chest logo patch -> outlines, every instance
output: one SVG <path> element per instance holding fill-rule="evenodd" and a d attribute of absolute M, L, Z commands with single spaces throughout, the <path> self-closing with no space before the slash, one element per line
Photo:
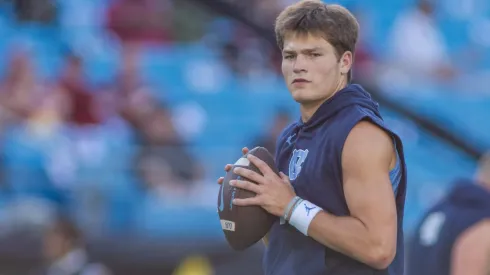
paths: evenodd
<path fill-rule="evenodd" d="M 289 178 L 291 181 L 296 179 L 300 173 L 302 168 L 302 166 L 306 159 L 309 151 L 307 149 L 305 150 L 299 149 L 295 149 L 292 154 L 289 165 Z"/>

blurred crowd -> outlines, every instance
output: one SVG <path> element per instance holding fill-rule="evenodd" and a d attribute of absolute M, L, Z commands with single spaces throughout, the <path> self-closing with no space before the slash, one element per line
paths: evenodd
<path fill-rule="evenodd" d="M 268 35 L 272 33 L 275 15 L 293 0 L 258 1 L 211 1 L 207 4 L 191 1 L 135 0 L 102 1 L 4 0 L 13 10 L 13 23 L 20 27 L 32 24 L 55 26 L 71 37 L 91 37 L 85 33 L 101 33 L 112 41 L 112 46 L 119 49 L 119 65 L 115 75 L 110 80 L 94 83 L 87 76 L 85 61 L 92 39 L 71 39 L 63 51 L 59 72 L 46 77 L 36 69 L 34 52 L 18 41 L 11 41 L 0 88 L 0 129 L 3 140 L 2 174 L 5 192 L 33 193 L 31 180 L 36 179 L 39 192 L 59 204 L 68 198 L 66 192 L 82 180 L 83 185 L 106 185 L 101 181 L 115 181 L 107 176 L 107 170 L 128 170 L 124 177 L 133 179 L 124 196 L 141 191 L 159 195 L 170 201 L 189 196 L 189 190 L 199 182 L 209 181 L 213 175 L 206 175 L 204 165 L 189 152 L 185 139 L 181 136 L 170 106 L 164 100 L 166 91 L 147 83 L 141 73 L 141 55 L 147 48 L 168 46 L 181 41 L 203 41 L 214 49 L 218 49 L 222 58 L 236 77 L 246 79 L 280 73 L 280 54 Z M 455 66 L 442 32 L 436 22 L 437 3 L 429 0 L 419 0 L 418 4 L 399 13 L 388 33 L 384 47 L 375 44 L 373 19 L 370 13 L 354 3 L 346 5 L 358 16 L 362 31 L 356 54 L 354 79 L 371 87 L 404 87 L 429 82 L 435 85 L 454 85 L 462 72 Z M 261 144 L 273 151 L 275 137 L 283 126 L 291 119 L 287 111 L 279 111 L 276 118 L 271 118 L 270 132 L 260 133 L 250 144 Z M 217 11 L 221 5 L 247 19 L 241 22 L 221 15 Z M 472 51 L 472 58 L 478 58 L 478 51 Z M 474 67 L 473 71 L 481 69 L 465 58 Z M 471 43 L 462 49 L 474 49 Z M 90 169 L 91 177 L 82 169 Z M 467 86 L 473 87 L 482 81 Z"/>
<path fill-rule="evenodd" d="M 0 79 L 0 205 L 0 233 L 12 232 L 24 227 L 56 225 L 58 213 L 74 215 L 82 231 L 101 235 L 106 230 L 123 231 L 133 229 L 141 218 L 140 208 L 191 204 L 214 209 L 216 196 L 215 175 L 206 173 L 206 163 L 194 155 L 180 129 L 184 125 L 174 117 L 170 104 L 165 100 L 166 91 L 147 82 L 140 68 L 142 56 L 148 49 L 171 46 L 180 43 L 203 43 L 218 52 L 230 72 L 237 78 L 251 81 L 256 77 L 279 75 L 281 55 L 272 41 L 273 19 L 287 5 L 297 1 L 293 0 L 214 1 L 172 0 L 2 0 L 1 9 L 12 11 L 11 24 L 23 28 L 32 24 L 57 28 L 68 38 L 61 53 L 61 64 L 57 72 L 39 72 L 35 64 L 36 57 L 29 45 L 13 39 L 8 41 L 4 69 Z M 473 34 L 466 45 L 458 46 L 459 55 L 449 50 L 444 33 L 437 23 L 437 16 L 443 8 L 434 1 L 422 0 L 397 14 L 393 24 L 383 36 L 386 43 L 378 44 L 373 16 L 360 5 L 351 3 L 347 5 L 357 16 L 361 25 L 361 36 L 355 58 L 354 80 L 387 91 L 422 85 L 437 86 L 464 92 L 488 92 L 484 87 L 488 83 L 485 40 Z M 106 48 L 97 46 L 101 36 L 118 54 L 119 65 L 114 77 L 95 83 L 87 76 L 86 58 L 98 51 L 100 56 L 110 55 Z M 274 152 L 276 135 L 293 119 L 289 110 L 278 110 L 276 116 L 269 118 L 269 126 L 243 146 L 263 146 Z M 247 19 L 241 22 L 218 12 L 223 6 Z M 62 224 L 62 228 L 74 235 L 76 230 Z M 189 123 L 198 118 L 185 118 Z"/>
<path fill-rule="evenodd" d="M 105 215 L 85 217 L 89 208 L 101 213 L 107 196 L 116 197 L 116 215 L 126 216 L 126 227 L 129 223 L 128 205 L 136 203 L 139 194 L 148 194 L 152 200 L 158 197 L 170 205 L 184 201 L 199 202 L 191 194 L 196 184 L 209 180 L 202 165 L 188 150 L 186 142 L 179 134 L 171 110 L 165 100 L 165 92 L 145 82 L 140 70 L 142 52 L 151 47 L 163 47 L 178 41 L 174 24 L 179 24 L 175 14 L 187 14 L 187 18 L 196 7 L 169 1 L 137 0 L 121 0 L 105 2 L 104 19 L 97 18 L 107 37 L 114 37 L 120 49 L 119 64 L 116 74 L 108 81 L 95 83 L 88 78 L 84 53 L 75 46 L 62 51 L 58 73 L 47 76 L 36 68 L 35 57 L 28 44 L 12 40 L 8 46 L 6 64 L 0 87 L 0 132 L 3 142 L 2 166 L 3 186 L 6 204 L 12 205 L 11 198 L 16 198 L 16 204 L 22 205 L 35 199 L 38 212 L 76 211 L 91 230 L 112 219 Z M 249 75 L 277 69 L 277 55 L 268 62 L 266 57 L 276 50 L 246 27 L 226 19 L 224 24 L 234 29 L 227 33 L 232 36 L 226 41 L 216 41 L 205 28 L 195 39 L 207 39 L 212 43 L 220 42 L 223 56 L 236 74 Z M 70 10 L 95 10 L 96 2 L 68 1 L 70 5 L 49 1 L 12 1 L 16 25 L 21 26 L 31 24 L 49 26 L 54 25 L 66 30 L 71 25 L 84 24 L 88 18 L 79 17 L 69 18 Z M 287 3 L 283 1 L 274 1 L 265 6 L 259 1 L 247 5 L 247 15 L 254 14 L 259 24 L 271 25 L 270 19 Z M 272 131 L 250 142 L 268 147 L 273 152 L 275 137 L 288 121 L 287 112 L 279 113 Z M 210 25 L 223 23 L 212 11 L 208 14 Z M 30 223 L 40 215 L 10 215 L 21 221 L 23 216 Z M 239 10 L 244 3 L 230 1 Z M 73 200 L 78 200 L 74 211 L 69 208 Z M 207 205 L 212 205 L 213 199 L 207 198 Z M 84 205 L 88 209 L 79 210 L 79 205 Z M 194 22 L 193 29 L 202 22 Z M 263 52 L 266 45 L 269 52 Z M 127 183 L 113 183 L 119 180 Z"/>
<path fill-rule="evenodd" d="M 176 131 L 176 126 L 166 102 L 155 97 L 156 92 L 163 95 L 165 91 L 156 91 L 141 78 L 139 68 L 141 52 L 146 43 L 170 43 L 172 39 L 170 26 L 166 22 L 172 6 L 166 1 L 116 1 L 107 8 L 107 32 L 115 34 L 120 40 L 120 65 L 113 79 L 100 83 L 94 83 L 88 80 L 84 54 L 70 48 L 60 54 L 62 58 L 58 73 L 47 76 L 36 67 L 36 52 L 32 51 L 28 44 L 13 40 L 9 42 L 3 74 L 0 81 L 0 141 L 1 151 L 0 166 L 2 207 L 0 214 L 2 234 L 17 232 L 21 229 L 37 230 L 45 228 L 54 222 L 59 215 L 68 215 L 75 218 L 83 232 L 97 235 L 104 234 L 105 230 L 131 232 L 138 226 L 136 222 L 146 205 L 160 203 L 167 205 L 188 201 L 199 204 L 199 199 L 192 198 L 192 190 L 204 179 L 203 167 L 188 151 L 185 143 Z M 54 1 L 12 1 L 17 26 L 21 27 L 29 24 L 52 25 L 60 24 L 61 12 L 60 5 Z"/>

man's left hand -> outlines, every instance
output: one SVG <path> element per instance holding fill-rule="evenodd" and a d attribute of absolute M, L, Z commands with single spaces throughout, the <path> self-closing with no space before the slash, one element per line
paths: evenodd
<path fill-rule="evenodd" d="M 281 172 L 279 176 L 263 161 L 256 157 L 250 154 L 246 157 L 261 171 L 262 175 L 251 170 L 238 167 L 234 169 L 234 172 L 244 178 L 254 182 L 250 182 L 245 180 L 234 180 L 230 181 L 230 185 L 256 193 L 257 195 L 254 197 L 243 199 L 234 199 L 233 204 L 240 206 L 245 206 L 256 205 L 260 206 L 273 215 L 281 217 L 284 213 L 285 209 L 289 203 L 295 196 L 295 192 L 289 180 L 288 176 Z"/>

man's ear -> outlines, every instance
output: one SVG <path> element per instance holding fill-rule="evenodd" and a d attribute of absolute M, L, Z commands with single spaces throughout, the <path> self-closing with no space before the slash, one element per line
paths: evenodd
<path fill-rule="evenodd" d="M 351 69 L 353 61 L 353 56 L 352 52 L 348 51 L 347 51 L 341 56 L 340 61 L 340 71 L 343 75 L 348 73 Z"/>

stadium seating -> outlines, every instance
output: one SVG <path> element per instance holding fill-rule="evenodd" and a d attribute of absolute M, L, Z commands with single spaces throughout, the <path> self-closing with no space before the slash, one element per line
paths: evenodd
<path fill-rule="evenodd" d="M 104 165 L 78 165 L 72 175 L 76 183 L 66 189 L 54 188 L 46 171 L 53 151 L 57 150 L 61 137 L 54 137 L 50 140 L 36 140 L 18 128 L 3 139 L 3 155 L 7 168 L 6 179 L 10 186 L 15 186 L 12 196 L 28 194 L 45 197 L 68 206 L 81 219 L 86 221 L 88 214 L 83 211 L 105 211 L 102 219 L 109 230 L 120 230 L 131 226 L 131 221 L 136 221 L 137 227 L 131 229 L 146 235 L 171 237 L 184 235 L 207 236 L 222 236 L 213 207 L 197 208 L 190 205 L 169 206 L 156 203 L 152 197 L 145 195 L 137 186 L 137 181 L 130 172 L 132 168 L 133 144 L 132 137 L 113 139 L 114 133 L 104 129 L 95 135 L 104 145 L 107 150 L 98 162 Z M 209 173 L 205 176 L 211 185 L 222 174 L 223 164 L 233 161 L 240 155 L 239 149 L 265 130 L 276 108 L 287 108 L 293 116 L 299 113 L 278 76 L 254 81 L 254 88 L 246 81 L 230 74 L 216 52 L 197 41 L 195 44 L 178 44 L 156 49 L 148 49 L 144 54 L 141 71 L 146 80 L 155 87 L 156 97 L 175 109 L 184 104 L 198 104 L 206 112 L 206 123 L 202 131 L 189 140 L 189 147 L 192 153 L 207 166 Z M 382 109 L 388 124 L 393 126 L 404 139 L 409 173 L 409 191 L 407 199 L 406 229 L 412 228 L 423 211 L 450 186 L 450 182 L 455 178 L 471 176 L 475 168 L 474 161 L 390 110 Z M 480 145 L 490 147 L 490 98 L 466 98 L 462 95 L 435 94 L 431 97 L 393 95 L 394 99 L 405 104 L 418 113 L 428 117 Z M 0 28 L 4 34 L 0 38 L 0 55 L 6 60 L 10 44 L 20 37 L 25 41 L 29 41 L 35 57 L 38 71 L 42 76 L 53 77 L 60 70 L 61 58 L 69 39 L 56 28 L 35 26 L 23 27 L 20 31 L 8 18 L 9 10 L 3 7 L 0 11 Z M 370 1 L 344 1 L 367 9 L 374 14 L 376 31 L 373 43 L 381 45 L 388 31 L 388 27 L 400 10 L 409 6 L 413 1 L 392 1 L 388 5 L 384 0 Z M 104 59 L 96 55 L 87 55 L 87 73 L 94 85 L 109 80 L 116 72 L 119 60 L 117 49 L 104 54 Z M 92 191 L 106 201 L 97 208 L 83 196 L 88 188 Z M 460 36 L 452 24 L 446 29 L 452 42 L 458 40 L 453 46 L 458 48 Z M 5 72 L 5 63 L 1 62 L 0 72 Z M 102 44 L 110 45 L 111 41 L 103 39 Z M 76 191 L 77 196 L 71 195 L 67 190 Z M 209 201 L 215 201 L 216 197 L 210 197 Z M 452 19 L 440 19 L 446 22 Z"/>

